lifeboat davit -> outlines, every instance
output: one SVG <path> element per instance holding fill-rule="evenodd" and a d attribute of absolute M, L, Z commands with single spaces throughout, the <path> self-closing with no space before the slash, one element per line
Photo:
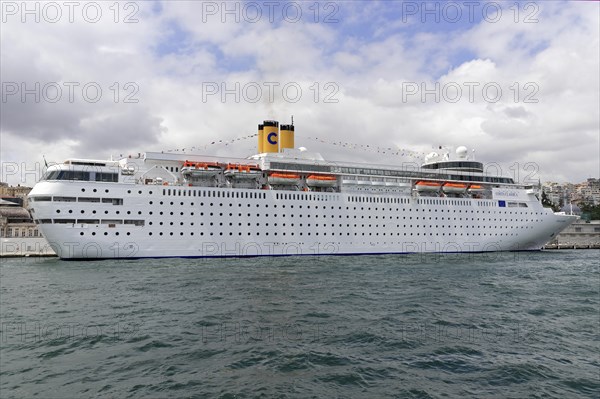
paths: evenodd
<path fill-rule="evenodd" d="M 461 183 L 452 183 L 448 182 L 444 184 L 442 188 L 443 188 L 444 193 L 463 194 L 467 189 L 467 184 Z"/>
<path fill-rule="evenodd" d="M 442 184 L 438 182 L 428 181 L 417 181 L 415 185 L 416 189 L 420 192 L 438 192 L 442 186 Z"/>
<path fill-rule="evenodd" d="M 309 175 L 306 180 L 307 185 L 313 187 L 331 187 L 337 185 L 337 177 L 330 175 L 318 175 Z"/>
<path fill-rule="evenodd" d="M 290 173 L 274 172 L 269 175 L 268 180 L 269 184 L 276 185 L 296 185 L 300 183 L 301 178 L 299 174 Z"/>

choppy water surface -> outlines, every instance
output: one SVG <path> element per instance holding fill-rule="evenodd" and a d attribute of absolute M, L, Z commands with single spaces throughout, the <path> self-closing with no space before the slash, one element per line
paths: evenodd
<path fill-rule="evenodd" d="M 78 262 L 67 262 L 54 259 L 4 259 L 0 268 L 1 321 L 0 388 L 1 398 L 168 397 L 405 397 L 424 398 L 455 397 L 598 397 L 600 386 L 599 291 L 600 281 L 598 251 L 552 251 L 548 252 L 462 255 L 254 258 L 246 259 L 190 260 L 185 259 Z"/>

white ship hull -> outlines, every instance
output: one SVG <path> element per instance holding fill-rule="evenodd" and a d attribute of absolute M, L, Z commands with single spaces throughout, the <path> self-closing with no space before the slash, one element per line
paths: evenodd
<path fill-rule="evenodd" d="M 409 194 L 331 193 L 225 188 L 194 187 L 74 181 L 41 181 L 31 192 L 33 215 L 52 248 L 63 259 L 85 259 L 171 257 L 232 257 L 255 256 L 389 254 L 400 253 L 442 253 L 539 250 L 577 218 L 573 216 L 556 214 L 545 208 L 531 194 L 525 208 L 510 208 L 501 206 L 504 201 L 490 199 L 413 197 Z"/>

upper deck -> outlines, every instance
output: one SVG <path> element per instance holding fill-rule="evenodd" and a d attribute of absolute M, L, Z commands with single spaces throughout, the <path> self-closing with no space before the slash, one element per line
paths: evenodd
<path fill-rule="evenodd" d="M 515 183 L 512 178 L 495 173 L 497 169 L 485 170 L 484 165 L 469 158 L 465 147 L 458 147 L 453 160 L 449 151 L 442 154 L 432 152 L 425 159 L 424 163 L 409 162 L 393 165 L 332 161 L 326 160 L 318 153 L 308 151 L 303 148 L 294 148 L 294 125 L 282 125 L 280 130 L 277 121 L 267 121 L 259 127 L 259 153 L 246 158 L 217 157 L 204 154 L 149 152 L 130 155 L 117 161 L 70 159 L 61 164 L 50 167 L 43 180 L 60 180 L 84 182 L 176 186 L 281 190 L 288 191 L 351 192 L 436 197 L 492 198 L 492 189 L 503 188 L 532 189 Z"/>

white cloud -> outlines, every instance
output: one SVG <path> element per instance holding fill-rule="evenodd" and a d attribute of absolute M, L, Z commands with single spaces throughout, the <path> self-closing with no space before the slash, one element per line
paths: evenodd
<path fill-rule="evenodd" d="M 499 23 L 486 22 L 445 30 L 433 25 L 425 27 L 412 17 L 406 23 L 397 15 L 386 15 L 384 2 L 339 3 L 338 23 L 313 23 L 311 13 L 295 24 L 280 20 L 272 26 L 264 17 L 256 23 L 221 23 L 220 16 L 204 15 L 200 2 L 141 3 L 135 24 L 114 23 L 108 9 L 106 18 L 94 25 L 80 20 L 73 23 L 21 23 L 18 17 L 1 24 L 2 81 L 19 83 L 78 82 L 96 82 L 104 89 L 101 101 L 92 104 L 79 97 L 72 102 L 22 101 L 17 94 L 2 102 L 1 162 L 31 162 L 44 154 L 50 160 L 89 156 L 95 158 L 133 151 L 199 147 L 216 140 L 254 134 L 258 122 L 269 117 L 286 121 L 294 114 L 299 144 L 322 152 L 329 158 L 393 162 L 397 159 L 377 152 L 350 150 L 306 138 L 319 136 L 328 143 L 341 141 L 385 148 L 397 146 L 427 152 L 435 144 L 475 146 L 478 159 L 510 164 L 532 162 L 538 165 L 541 178 L 576 181 L 599 174 L 599 34 L 598 3 L 539 3 L 538 24 L 515 23 L 507 10 Z M 256 81 L 259 85 L 271 81 L 279 82 L 275 102 L 267 102 L 265 86 L 261 100 L 255 103 L 216 95 L 203 100 L 203 83 L 226 83 L 228 88 Z M 456 104 L 442 98 L 437 103 L 430 94 L 422 103 L 420 93 L 404 101 L 402 93 L 410 81 L 430 88 L 455 83 L 463 86 L 463 96 Z M 504 92 L 495 104 L 482 98 L 480 88 L 474 101 L 469 101 L 464 82 L 497 83 Z M 221 154 L 249 155 L 255 140 L 247 140 L 232 146 L 208 146 Z M 294 103 L 282 99 L 280 86 L 294 81 L 303 89 L 301 101 Z M 124 96 L 134 91 L 123 88 L 130 81 L 140 89 L 133 96 L 139 103 L 123 103 Z M 114 82 L 120 84 L 119 101 L 114 103 Z M 526 94 L 539 102 L 524 102 Z M 327 94 L 338 103 L 325 103 Z M 14 176 L 1 176 L 17 184 Z M 515 101 L 515 87 L 519 88 L 519 99 Z M 325 89 L 327 81 L 336 84 Z"/>

